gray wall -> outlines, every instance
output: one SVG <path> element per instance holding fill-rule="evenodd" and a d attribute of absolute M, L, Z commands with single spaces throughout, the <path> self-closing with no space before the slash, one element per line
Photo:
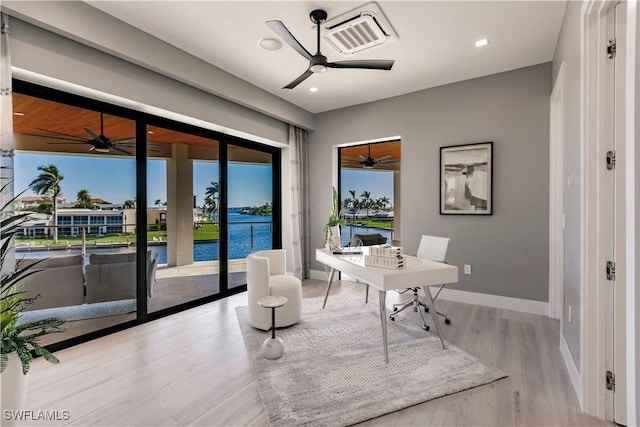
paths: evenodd
<path fill-rule="evenodd" d="M 316 115 L 316 130 L 310 134 L 311 182 L 311 213 L 312 247 L 320 247 L 322 243 L 322 228 L 331 205 L 331 195 L 333 147 L 338 144 L 401 135 L 401 171 L 402 235 L 395 238 L 401 240 L 406 253 L 415 254 L 421 234 L 431 234 L 452 237 L 447 261 L 456 265 L 471 264 L 474 272 L 469 276 L 460 274 L 459 283 L 450 287 L 463 290 L 538 301 L 548 301 L 548 272 L 549 100 L 551 89 L 551 63 L 546 63 L 530 67 L 430 89 L 376 102 Z M 439 146 L 494 141 L 494 214 L 490 216 L 439 216 Z M 311 268 L 322 271 L 322 266 L 314 262 Z"/>
<path fill-rule="evenodd" d="M 564 320 L 562 333 L 578 368 L 580 368 L 581 282 L 581 208 L 580 201 L 581 185 L 579 177 L 581 173 L 580 152 L 580 63 L 580 48 L 581 2 L 568 2 L 563 25 L 553 61 L 553 81 L 555 81 L 562 65 L 565 75 L 565 89 L 563 114 L 564 120 L 563 134 L 564 138 L 563 174 L 564 184 L 568 183 L 571 176 L 575 177 L 573 185 L 565 185 L 564 192 L 565 229 L 564 294 L 563 313 L 568 313 L 568 305 L 573 306 L 572 323 Z"/>

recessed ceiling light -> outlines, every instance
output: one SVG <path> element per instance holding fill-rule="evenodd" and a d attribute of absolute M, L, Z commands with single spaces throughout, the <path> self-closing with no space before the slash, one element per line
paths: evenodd
<path fill-rule="evenodd" d="M 152 131 L 148 131 L 148 134 L 154 134 L 154 132 Z"/>
<path fill-rule="evenodd" d="M 313 87 L 309 88 L 309 91 L 314 92 L 314 93 L 319 91 L 320 90 L 316 87 Z"/>
<path fill-rule="evenodd" d="M 273 51 L 278 50 L 282 47 L 282 43 L 278 40 L 273 38 L 266 37 L 268 38 L 263 38 L 258 41 L 258 44 L 264 49 Z"/>
<path fill-rule="evenodd" d="M 480 39 L 475 42 L 475 45 L 477 48 L 485 46 L 489 44 L 489 39 L 487 38 L 482 38 L 484 39 Z"/>
<path fill-rule="evenodd" d="M 21 112 L 14 112 L 13 114 L 17 116 L 24 116 L 25 114 Z"/>

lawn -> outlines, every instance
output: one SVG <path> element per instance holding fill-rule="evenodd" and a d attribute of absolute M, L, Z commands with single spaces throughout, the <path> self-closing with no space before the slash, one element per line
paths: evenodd
<path fill-rule="evenodd" d="M 129 243 L 134 244 L 137 239 L 137 235 L 133 234 L 129 235 L 125 235 L 113 234 L 115 235 L 95 236 L 87 236 L 86 243 L 89 244 Z M 213 224 L 204 224 L 202 227 L 193 231 L 193 236 L 195 241 L 208 240 L 214 240 L 219 238 L 219 232 Z M 47 246 L 54 245 L 52 238 L 22 238 L 16 237 L 16 243 L 21 244 L 28 244 L 40 246 Z M 64 246 L 69 245 L 82 245 L 82 236 L 73 237 L 67 236 L 60 236 L 58 240 L 58 245 Z M 147 241 L 167 241 L 167 231 L 147 231 Z"/>
<path fill-rule="evenodd" d="M 386 229 L 393 229 L 394 222 L 392 221 L 368 220 L 361 219 L 357 220 L 347 220 L 346 225 L 350 225 L 351 224 L 366 227 Z"/>

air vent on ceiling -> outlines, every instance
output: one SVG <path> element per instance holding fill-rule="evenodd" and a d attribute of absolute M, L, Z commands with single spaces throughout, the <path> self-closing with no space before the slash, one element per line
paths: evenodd
<path fill-rule="evenodd" d="M 345 54 L 351 54 L 390 42 L 398 37 L 379 7 L 374 1 L 363 6 L 332 19 L 325 24 L 323 37 L 339 52 Z"/>

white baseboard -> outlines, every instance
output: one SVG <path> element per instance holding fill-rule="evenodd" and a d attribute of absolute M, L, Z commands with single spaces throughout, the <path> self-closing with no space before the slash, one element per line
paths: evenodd
<path fill-rule="evenodd" d="M 582 379 L 580 375 L 579 371 L 574 361 L 567 343 L 561 331 L 560 336 L 560 349 L 561 355 L 568 373 L 579 403 L 581 411 L 584 411 L 583 396 L 583 386 Z"/>
<path fill-rule="evenodd" d="M 548 316 L 549 312 L 548 302 L 544 302 L 480 293 L 444 288 L 438 298 L 446 300 L 484 306 L 501 309 L 512 310 L 527 313 Z M 430 287 L 431 292 L 434 297 L 439 287 Z"/>
<path fill-rule="evenodd" d="M 444 288 L 439 297 L 441 299 L 502 309 L 512 310 L 521 312 L 541 315 L 545 316 L 549 316 L 549 306 L 548 302 L 535 301 L 473 292 Z M 316 270 L 310 270 L 310 278 L 320 280 L 327 280 L 327 272 Z M 433 296 L 437 291 L 438 287 L 430 287 Z M 348 276 L 343 276 L 343 280 L 349 280 Z"/>

